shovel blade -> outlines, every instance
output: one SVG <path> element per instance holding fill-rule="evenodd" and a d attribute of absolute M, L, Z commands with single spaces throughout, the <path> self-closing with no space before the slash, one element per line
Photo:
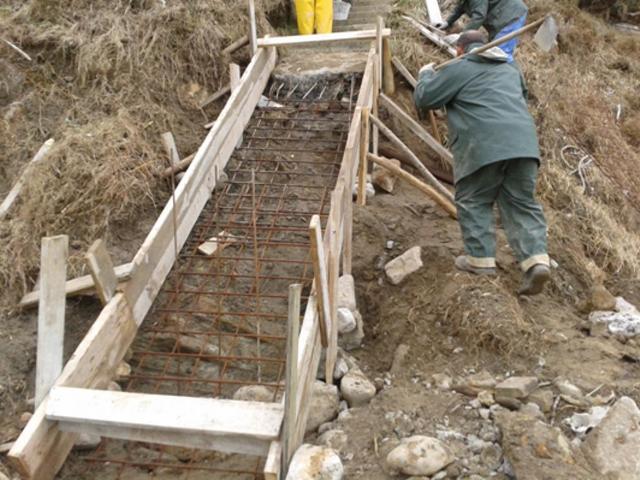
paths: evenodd
<path fill-rule="evenodd" d="M 544 22 L 538 30 L 534 38 L 535 43 L 544 51 L 547 52 L 551 51 L 557 44 L 558 28 L 556 21 L 551 15 L 546 17 Z"/>

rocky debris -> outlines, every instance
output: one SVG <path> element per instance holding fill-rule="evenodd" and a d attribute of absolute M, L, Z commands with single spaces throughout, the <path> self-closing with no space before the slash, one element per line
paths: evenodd
<path fill-rule="evenodd" d="M 376 194 L 374 185 L 370 182 L 369 181 L 366 183 L 365 192 L 366 198 L 369 199 L 373 198 Z M 352 195 L 354 199 L 357 198 L 359 188 L 357 180 L 356 181 L 352 190 Z"/>
<path fill-rule="evenodd" d="M 385 272 L 390 282 L 395 285 L 399 284 L 407 277 L 421 268 L 423 264 L 421 257 L 421 247 L 415 246 L 396 258 L 387 263 L 384 267 Z"/>
<path fill-rule="evenodd" d="M 397 178 L 397 176 L 388 170 L 376 164 L 374 167 L 371 178 L 373 185 L 388 193 L 392 193 L 394 189 Z M 398 167 L 402 166 L 401 165 L 401 161 L 394 159 L 386 159 Z"/>
<path fill-rule="evenodd" d="M 484 391 L 479 392 L 477 396 L 477 399 L 482 406 L 489 407 L 494 404 L 495 404 L 495 401 L 494 396 L 492 392 L 487 390 L 482 390 Z"/>
<path fill-rule="evenodd" d="M 576 434 L 582 435 L 599 425 L 606 415 L 609 409 L 610 408 L 598 406 L 590 409 L 590 411 L 586 413 L 576 413 L 564 420 Z"/>
<path fill-rule="evenodd" d="M 528 400 L 536 405 L 540 408 L 542 412 L 546 413 L 550 412 L 553 406 L 554 400 L 554 393 L 550 390 L 538 390 L 529 395 Z"/>
<path fill-rule="evenodd" d="M 337 429 L 334 429 L 323 432 L 317 440 L 319 444 L 330 448 L 340 454 L 344 452 L 345 449 L 348 444 L 348 439 L 347 435 L 343 430 Z"/>
<path fill-rule="evenodd" d="M 389 371 L 392 373 L 398 373 L 403 369 L 404 363 L 409 352 L 410 348 L 407 344 L 399 344 L 396 348 L 391 365 Z"/>
<path fill-rule="evenodd" d="M 497 470 L 501 466 L 503 454 L 502 449 L 499 445 L 495 444 L 489 444 L 483 448 L 480 454 L 480 460 L 485 466 L 491 470 Z"/>
<path fill-rule="evenodd" d="M 338 332 L 341 334 L 351 332 L 357 328 L 357 323 L 354 315 L 350 309 L 342 307 L 337 309 L 338 328 Z"/>
<path fill-rule="evenodd" d="M 345 333 L 339 336 L 338 345 L 345 350 L 349 351 L 357 349 L 361 347 L 365 335 L 364 334 L 363 320 L 360 312 L 356 311 L 355 310 L 354 315 L 356 322 L 356 327 L 353 331 Z"/>
<path fill-rule="evenodd" d="M 80 451 L 95 450 L 100 444 L 102 440 L 101 436 L 85 433 L 80 433 L 75 443 L 73 449 Z"/>
<path fill-rule="evenodd" d="M 122 391 L 122 387 L 117 383 L 112 381 L 108 384 L 107 389 L 109 391 L 118 391 L 116 392 Z"/>
<path fill-rule="evenodd" d="M 355 290 L 355 282 L 352 275 L 342 275 L 338 280 L 338 296 L 337 305 L 338 309 L 345 308 L 354 313 L 357 309 Z"/>
<path fill-rule="evenodd" d="M 431 437 L 421 436 L 414 436 L 402 440 L 401 444 L 395 448 L 387 455 L 386 462 L 387 468 L 394 473 L 401 473 L 407 475 L 418 475 L 429 476 L 437 473 L 445 468 L 454 461 L 454 457 L 445 444 L 439 440 Z"/>
<path fill-rule="evenodd" d="M 559 428 L 550 426 L 535 418 L 519 412 L 508 412 L 502 411 L 495 415 L 496 422 L 502 434 L 502 448 L 514 477 L 520 480 L 540 480 L 544 479 L 563 480 L 603 480 L 601 475 L 597 474 L 589 465 L 582 453 L 572 449 L 568 440 Z"/>
<path fill-rule="evenodd" d="M 347 374 L 342 377 L 340 384 L 340 389 L 344 398 L 345 398 L 351 407 L 365 406 L 376 395 L 376 386 L 365 376 L 363 372 L 358 369 L 351 369 Z"/>
<path fill-rule="evenodd" d="M 544 416 L 540 408 L 537 404 L 531 402 L 524 405 L 520 408 L 520 413 L 527 415 L 533 418 L 544 419 Z"/>
<path fill-rule="evenodd" d="M 126 380 L 131 374 L 132 369 L 130 365 L 126 362 L 122 361 L 118 366 L 115 373 L 116 381 L 120 382 Z"/>
<path fill-rule="evenodd" d="M 334 381 L 338 381 L 349 371 L 349 367 L 346 361 L 342 357 L 338 357 L 335 364 L 333 376 Z"/>
<path fill-rule="evenodd" d="M 612 402 L 616 398 L 616 394 L 613 388 L 609 386 L 602 386 L 602 387 L 591 393 L 587 395 L 593 405 L 606 405 Z"/>
<path fill-rule="evenodd" d="M 538 381 L 536 377 L 511 377 L 496 385 L 495 390 L 495 394 L 496 398 L 500 397 L 503 398 L 508 398 L 520 400 L 524 399 L 536 389 L 538 385 Z"/>
<path fill-rule="evenodd" d="M 453 390 L 464 395 L 476 397 L 482 390 L 493 390 L 497 383 L 494 377 L 486 371 L 482 371 L 465 378 L 458 378 L 453 382 L 452 387 Z"/>
<path fill-rule="evenodd" d="M 561 399 L 570 404 L 578 407 L 587 408 L 591 405 L 590 400 L 586 399 L 581 389 L 563 377 L 559 377 L 554 380 L 553 384 L 560 394 Z"/>
<path fill-rule="evenodd" d="M 615 308 L 611 311 L 594 311 L 589 316 L 589 320 L 594 323 L 605 323 L 610 333 L 614 335 L 619 335 L 625 337 L 632 337 L 640 334 L 640 313 L 635 306 L 631 304 L 621 297 L 617 297 Z"/>
<path fill-rule="evenodd" d="M 234 393 L 233 398 L 235 400 L 247 401 L 262 402 L 274 402 L 274 395 L 272 391 L 267 387 L 259 385 L 247 385 L 241 387 Z"/>
<path fill-rule="evenodd" d="M 602 285 L 598 285 L 593 287 L 591 291 L 589 303 L 590 308 L 589 311 L 611 311 L 615 309 L 616 305 L 616 298 Z"/>
<path fill-rule="evenodd" d="M 640 411 L 634 401 L 628 397 L 621 397 L 609 410 L 604 418 L 587 436 L 582 448 L 587 457 L 600 474 L 604 475 L 612 473 L 621 479 L 640 479 L 640 434 Z"/>
<path fill-rule="evenodd" d="M 336 452 L 330 448 L 303 444 L 295 453 L 290 463 L 289 469 L 286 480 L 341 480 L 343 477 L 343 467 L 340 458 Z"/>
<path fill-rule="evenodd" d="M 306 428 L 306 433 L 314 431 L 322 424 L 335 419 L 339 411 L 339 396 L 337 387 L 334 385 L 330 385 L 320 381 L 316 381 L 313 385 L 310 408 Z"/>

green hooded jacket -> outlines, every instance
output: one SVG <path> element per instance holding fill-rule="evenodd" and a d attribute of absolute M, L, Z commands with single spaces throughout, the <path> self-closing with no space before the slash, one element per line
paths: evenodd
<path fill-rule="evenodd" d="M 528 110 L 526 85 L 521 72 L 516 65 L 506 63 L 506 57 L 500 49 L 494 48 L 479 55 L 472 55 L 446 67 L 438 72 L 428 69 L 421 73 L 414 94 L 415 105 L 420 109 L 436 109 L 446 106 L 448 120 L 450 147 L 454 157 L 454 181 L 456 182 L 488 164 L 515 158 L 534 158 L 540 160 L 540 154 L 535 123 Z M 467 51 L 482 45 L 473 44 L 468 46 Z"/>
<path fill-rule="evenodd" d="M 453 25 L 463 14 L 467 14 L 470 18 L 470 22 L 465 26 L 464 30 L 477 30 L 484 26 L 489 34 L 490 41 L 495 37 L 504 27 L 528 13 L 528 8 L 522 0 L 460 0 L 452 13 L 447 19 L 448 25 Z"/>

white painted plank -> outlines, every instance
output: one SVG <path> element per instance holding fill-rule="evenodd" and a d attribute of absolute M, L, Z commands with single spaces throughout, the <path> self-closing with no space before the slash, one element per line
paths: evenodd
<path fill-rule="evenodd" d="M 300 313 L 302 286 L 301 284 L 294 284 L 289 287 L 288 319 L 287 342 L 287 349 L 285 383 L 286 387 L 282 441 L 283 450 L 282 455 L 282 471 L 287 473 L 289 462 L 298 446 L 295 441 L 295 431 L 298 414 L 296 402 L 298 386 L 297 364 L 298 354 L 298 347 L 300 324 Z"/>
<path fill-rule="evenodd" d="M 357 31 L 332 33 L 311 35 L 300 35 L 276 37 L 269 37 L 261 38 L 257 40 L 258 47 L 262 48 L 267 47 L 299 46 L 320 43 L 325 43 L 356 40 L 375 40 L 377 36 L 375 29 Z M 381 37 L 389 37 L 392 29 L 386 28 L 381 31 Z"/>
<path fill-rule="evenodd" d="M 66 266 L 69 238 L 65 235 L 51 237 L 42 238 L 41 258 L 41 294 L 39 304 L 37 338 L 36 378 L 35 391 L 35 403 L 36 407 L 41 403 L 62 371 L 63 363 L 63 353 L 66 297 L 64 288 L 66 279 Z"/>
<path fill-rule="evenodd" d="M 114 295 L 118 285 L 118 281 L 114 267 L 103 240 L 99 239 L 94 242 L 89 249 L 85 257 L 95 285 L 97 293 L 103 305 L 106 305 Z"/>
<path fill-rule="evenodd" d="M 438 0 L 425 0 L 426 8 L 430 23 L 434 25 L 442 22 L 443 20 Z"/>

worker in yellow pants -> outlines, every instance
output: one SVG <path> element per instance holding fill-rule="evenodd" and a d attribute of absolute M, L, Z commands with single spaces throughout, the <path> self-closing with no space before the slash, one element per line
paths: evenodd
<path fill-rule="evenodd" d="M 295 0 L 295 4 L 297 19 L 299 33 L 302 35 L 313 34 L 315 29 L 315 33 L 331 33 L 333 21 L 333 0 Z"/>

